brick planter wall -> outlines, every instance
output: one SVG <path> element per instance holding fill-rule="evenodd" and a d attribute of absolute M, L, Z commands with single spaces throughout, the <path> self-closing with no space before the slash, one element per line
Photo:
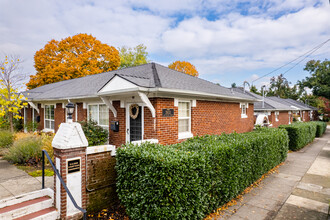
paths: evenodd
<path fill-rule="evenodd" d="M 115 167 L 116 161 L 114 156 L 111 156 L 111 151 L 108 149 L 104 151 L 102 150 L 97 151 L 97 153 L 88 151 L 93 149 L 91 148 L 102 148 L 102 146 L 96 147 L 87 147 L 87 169 L 86 189 L 87 195 L 87 212 L 96 212 L 108 207 L 119 203 L 116 191 L 116 174 Z"/>

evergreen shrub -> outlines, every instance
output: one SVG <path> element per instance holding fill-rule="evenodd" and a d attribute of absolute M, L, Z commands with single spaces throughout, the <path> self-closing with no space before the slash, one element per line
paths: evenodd
<path fill-rule="evenodd" d="M 316 125 L 316 137 L 321 137 L 325 132 L 327 127 L 327 123 L 325 122 L 319 121 L 315 121 L 310 123 L 315 123 Z"/>
<path fill-rule="evenodd" d="M 109 132 L 105 129 L 98 125 L 97 122 L 90 120 L 86 121 L 84 121 L 80 122 L 81 125 L 87 140 L 89 146 L 96 146 L 105 144 L 108 142 Z"/>
<path fill-rule="evenodd" d="M 278 127 L 284 129 L 288 132 L 289 138 L 289 149 L 295 151 L 300 149 L 308 144 L 314 140 L 316 133 L 316 124 L 312 122 L 298 122 L 288 125 L 281 125 Z"/>
<path fill-rule="evenodd" d="M 252 132 L 240 134 L 236 133 L 198 137 L 193 138 L 178 144 L 166 146 L 156 144 L 144 143 L 140 146 L 129 144 L 117 150 L 116 162 L 117 178 L 117 190 L 119 198 L 131 219 L 203 219 L 206 215 L 234 198 L 246 188 L 275 166 L 284 161 L 287 155 L 289 139 L 285 129 L 273 129 L 263 128 Z"/>

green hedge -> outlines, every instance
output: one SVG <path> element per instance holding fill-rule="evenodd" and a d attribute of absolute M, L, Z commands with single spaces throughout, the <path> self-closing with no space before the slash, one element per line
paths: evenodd
<path fill-rule="evenodd" d="M 316 125 L 316 137 L 320 137 L 325 133 L 327 126 L 326 122 L 319 121 L 315 121 L 310 123 L 315 123 Z"/>
<path fill-rule="evenodd" d="M 145 143 L 140 146 L 130 145 L 118 149 L 116 158 L 117 182 L 117 190 L 119 198 L 131 219 L 202 219 L 206 215 L 221 206 L 235 197 L 251 184 L 272 168 L 285 160 L 289 143 L 287 132 L 283 129 L 261 129 L 254 132 L 239 134 L 224 134 L 220 136 L 210 136 L 196 137 L 180 144 L 167 146 Z"/>
<path fill-rule="evenodd" d="M 288 125 L 280 125 L 279 128 L 283 128 L 284 129 L 288 132 L 289 138 L 289 149 L 295 151 L 300 149 L 306 145 L 314 140 L 316 133 L 316 124 L 312 122 L 298 122 Z"/>

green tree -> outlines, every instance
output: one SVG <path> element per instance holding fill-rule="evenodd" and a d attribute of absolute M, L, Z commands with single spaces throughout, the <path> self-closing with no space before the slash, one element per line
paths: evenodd
<path fill-rule="evenodd" d="M 29 89 L 35 88 L 43 85 L 61 81 L 71 79 L 118 69 L 120 62 L 119 52 L 114 47 L 102 43 L 91 35 L 85 34 L 78 34 L 71 37 L 68 37 L 59 41 L 53 39 L 46 44 L 43 48 L 36 52 L 34 58 L 35 62 L 34 66 L 37 72 L 36 75 L 30 76 L 30 81 L 26 84 Z"/>
<path fill-rule="evenodd" d="M 284 74 L 280 74 L 280 75 L 276 77 L 272 77 L 270 80 L 270 86 L 268 91 L 267 92 L 267 96 L 277 96 L 281 98 L 290 98 L 295 100 L 299 99 L 302 94 L 303 90 L 299 86 L 295 85 L 292 87 L 289 86 L 290 82 L 282 75 Z"/>
<path fill-rule="evenodd" d="M 253 84 L 250 88 L 250 92 L 254 93 L 258 95 L 262 95 L 262 93 L 258 91 L 257 87 L 254 85 Z"/>
<path fill-rule="evenodd" d="M 146 51 L 147 47 L 142 44 L 140 44 L 133 48 L 123 46 L 120 48 L 118 48 L 120 57 L 121 64 L 120 62 L 120 68 L 124 68 L 141 65 L 141 64 L 145 64 L 149 62 L 148 59 L 148 52 Z"/>
<path fill-rule="evenodd" d="M 307 77 L 301 81 L 298 81 L 299 86 L 302 87 L 307 87 L 311 89 L 312 89 L 314 95 L 318 96 L 322 96 L 328 99 L 330 99 L 330 62 L 326 58 L 322 63 L 320 60 L 314 61 L 316 60 L 311 60 L 307 62 L 305 68 L 303 69 L 307 71 L 312 75 L 309 77 Z"/>
<path fill-rule="evenodd" d="M 23 118 L 19 114 L 22 108 L 27 104 L 23 102 L 23 96 L 18 93 L 18 85 L 25 77 L 25 75 L 21 73 L 20 68 L 21 60 L 16 56 L 6 56 L 4 60 L 0 60 L 0 73 L 1 71 L 0 78 L 0 125 L 5 124 L 8 122 L 12 133 L 14 131 L 13 124 L 13 118 L 19 119 Z"/>
<path fill-rule="evenodd" d="M 236 88 L 237 87 L 236 83 L 232 83 L 231 86 L 231 88 Z"/>

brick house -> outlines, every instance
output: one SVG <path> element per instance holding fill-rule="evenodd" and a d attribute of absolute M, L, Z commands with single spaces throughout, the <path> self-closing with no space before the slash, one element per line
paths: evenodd
<path fill-rule="evenodd" d="M 296 110 L 293 110 L 294 117 L 295 117 L 300 121 L 309 121 L 316 120 L 317 110 L 317 108 L 310 106 L 298 101 L 291 99 L 282 99 L 278 97 L 268 97 L 274 101 L 278 102 L 291 107 L 295 109 Z"/>
<path fill-rule="evenodd" d="M 294 116 L 298 120 L 305 121 L 309 121 L 313 119 L 313 111 L 317 110 L 315 107 L 309 106 L 302 103 L 298 101 L 291 99 L 284 99 L 277 97 L 263 97 L 249 91 L 244 92 L 244 88 L 235 88 L 234 90 L 238 92 L 244 93 L 262 101 L 263 102 L 256 102 L 254 105 L 254 113 L 256 120 L 256 124 L 259 116 L 264 120 L 272 127 L 277 127 L 283 124 L 292 124 Z"/>
<path fill-rule="evenodd" d="M 39 120 L 39 130 L 56 132 L 60 124 L 66 121 L 66 111 L 65 106 L 69 101 L 75 104 L 75 109 L 73 115 L 73 121 L 80 121 L 90 119 L 94 120 L 101 126 L 109 131 L 109 143 L 118 146 L 128 142 L 140 143 L 144 141 L 157 142 L 163 144 L 172 144 L 197 135 L 229 133 L 234 132 L 250 132 L 254 126 L 254 103 L 259 99 L 232 90 L 199 78 L 175 71 L 155 63 L 151 63 L 138 66 L 59 82 L 46 85 L 24 92 L 23 95 L 27 98 L 29 105 L 24 110 L 24 123 L 34 120 Z"/>

